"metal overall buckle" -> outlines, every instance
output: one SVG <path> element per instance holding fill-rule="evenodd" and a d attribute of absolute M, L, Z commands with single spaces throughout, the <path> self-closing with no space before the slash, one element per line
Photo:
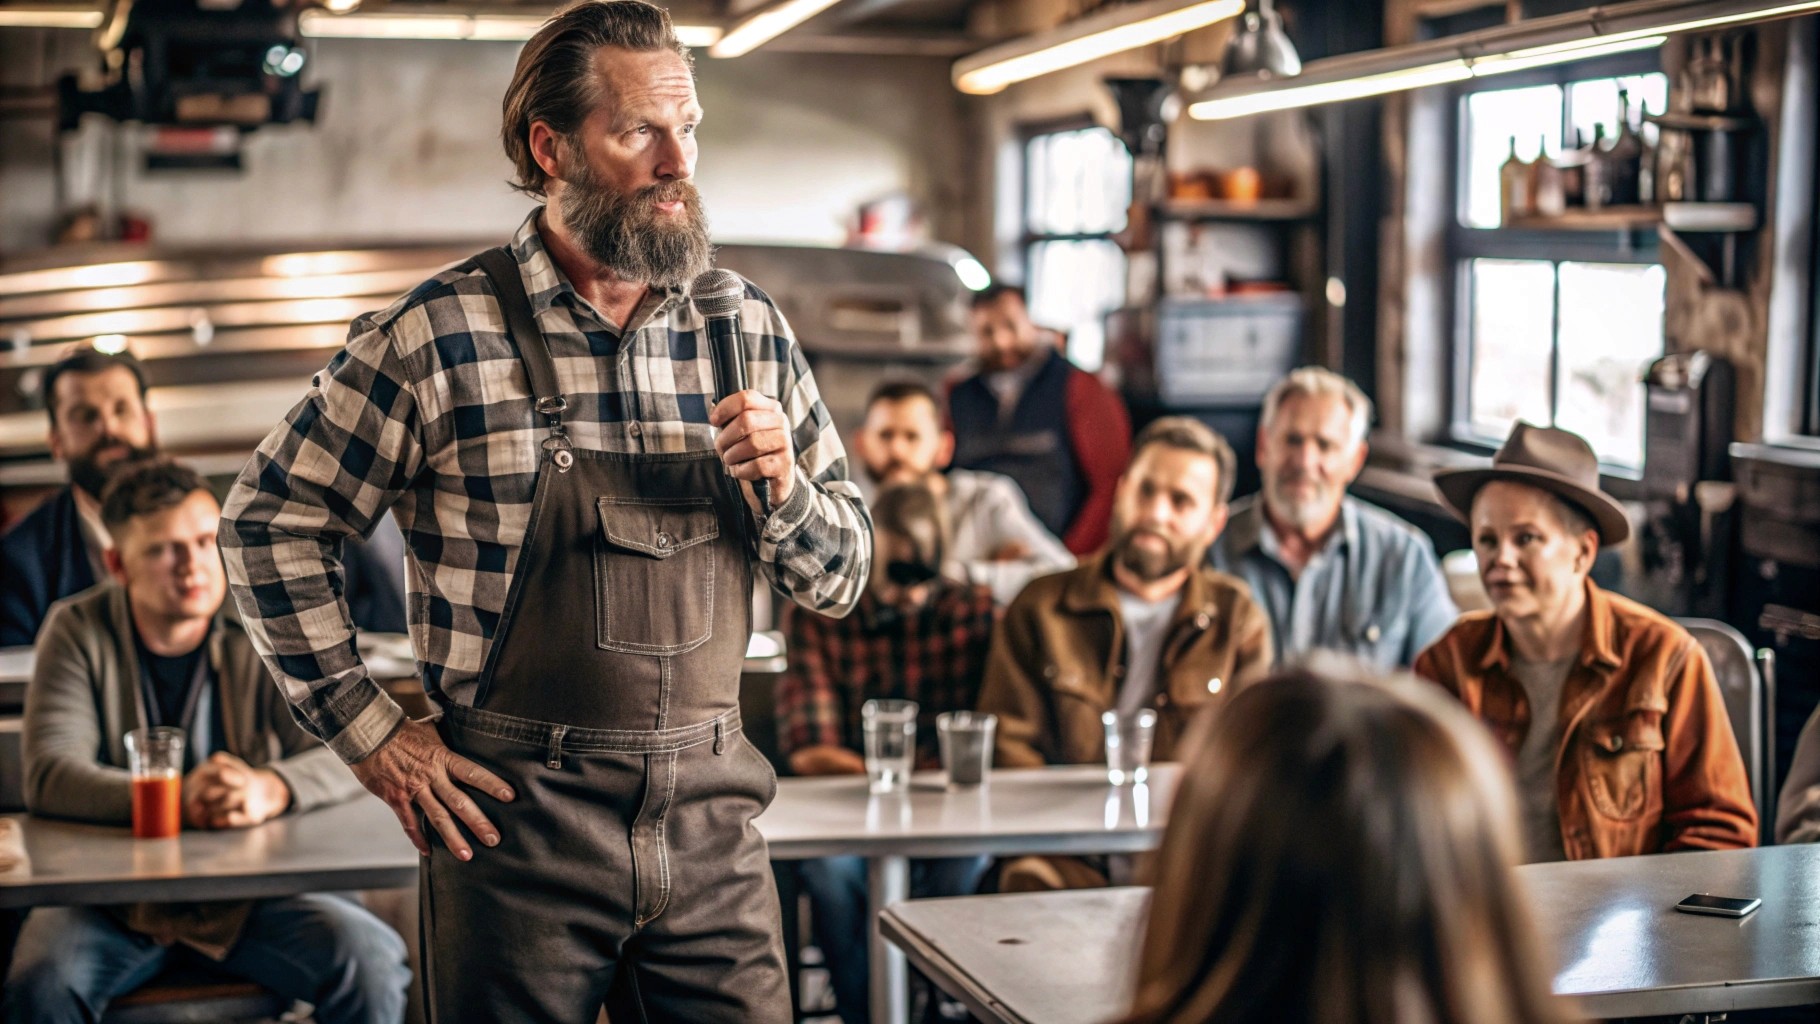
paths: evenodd
<path fill-rule="evenodd" d="M 565 397 L 561 395 L 536 399 L 536 412 L 547 417 L 551 435 L 543 441 L 542 448 L 548 453 L 552 463 L 559 473 L 567 473 L 575 462 L 571 444 L 560 414 L 569 407 Z"/>

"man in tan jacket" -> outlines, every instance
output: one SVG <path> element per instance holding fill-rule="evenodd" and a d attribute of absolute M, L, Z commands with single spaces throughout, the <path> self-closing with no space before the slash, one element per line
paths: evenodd
<path fill-rule="evenodd" d="M 143 726 L 171 726 L 187 733 L 182 815 L 185 828 L 237 828 L 361 795 L 361 786 L 336 755 L 298 727 L 236 617 L 224 612 L 225 573 L 215 545 L 220 508 L 199 474 L 165 461 L 125 466 L 104 492 L 102 514 L 115 545 L 105 556 L 113 581 L 53 604 L 39 639 L 24 721 L 25 796 L 33 814 L 122 826 L 130 823 L 132 799 L 125 734 Z M 316 1021 L 376 1024 L 401 1020 L 409 974 L 400 937 L 366 910 L 342 896 L 308 895 L 283 899 L 100 907 L 39 907 L 25 919 L 0 1005 L 0 1020 L 10 1023 L 100 1020 L 112 999 L 142 985 L 176 958 L 212 960 L 218 970 L 314 1005 Z"/>
<path fill-rule="evenodd" d="M 1151 423 L 1135 439 L 1133 460 L 1117 486 L 1112 537 L 1106 549 L 1074 570 L 1033 581 L 1009 607 L 989 654 L 980 707 L 999 716 L 996 762 L 1007 768 L 1105 761 L 1103 712 L 1156 709 L 1155 760 L 1173 760 L 1191 718 L 1266 674 L 1272 658 L 1267 620 L 1241 581 L 1204 566 L 1204 555 L 1225 523 L 1236 457 L 1224 439 L 1196 419 L 1169 416 Z M 1010 861 L 1001 872 L 1000 888 L 1009 891 L 1106 885 L 1104 865 L 1076 858 L 1029 858 Z"/>

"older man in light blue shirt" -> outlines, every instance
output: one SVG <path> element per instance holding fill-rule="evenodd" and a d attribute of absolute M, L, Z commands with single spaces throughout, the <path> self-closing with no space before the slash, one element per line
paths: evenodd
<path fill-rule="evenodd" d="M 1245 579 L 1269 617 L 1279 655 L 1287 659 L 1318 649 L 1345 652 L 1383 669 L 1407 667 L 1422 649 L 1439 637 L 1458 617 L 1430 541 L 1414 527 L 1386 511 L 1347 496 L 1346 489 L 1364 465 L 1371 410 L 1369 399 L 1349 380 L 1324 369 L 1304 366 L 1285 377 L 1267 394 L 1255 453 L 1264 486 L 1260 494 L 1234 503 L 1228 526 L 1208 555 L 1213 567 Z"/>

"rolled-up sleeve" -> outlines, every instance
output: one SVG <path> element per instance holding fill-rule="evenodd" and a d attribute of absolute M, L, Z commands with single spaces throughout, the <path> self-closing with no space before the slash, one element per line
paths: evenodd
<path fill-rule="evenodd" d="M 422 467 L 422 447 L 415 396 L 388 331 L 357 321 L 346 348 L 317 376 L 310 391 L 262 443 L 233 486 L 223 511 L 220 541 L 232 592 L 253 642 L 303 725 L 347 763 L 361 760 L 389 738 L 403 720 L 403 712 L 368 675 L 354 646 L 355 630 L 345 600 L 339 552 L 346 537 L 367 534 Z"/>

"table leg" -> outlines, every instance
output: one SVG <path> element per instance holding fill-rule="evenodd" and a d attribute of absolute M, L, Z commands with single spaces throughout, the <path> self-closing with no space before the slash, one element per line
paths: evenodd
<path fill-rule="evenodd" d="M 909 898 L 909 859 L 903 856 L 876 856 L 868 861 L 871 1020 L 876 1024 L 908 1024 L 908 977 L 906 956 L 882 936 L 879 926 L 879 912 L 886 907 Z"/>

